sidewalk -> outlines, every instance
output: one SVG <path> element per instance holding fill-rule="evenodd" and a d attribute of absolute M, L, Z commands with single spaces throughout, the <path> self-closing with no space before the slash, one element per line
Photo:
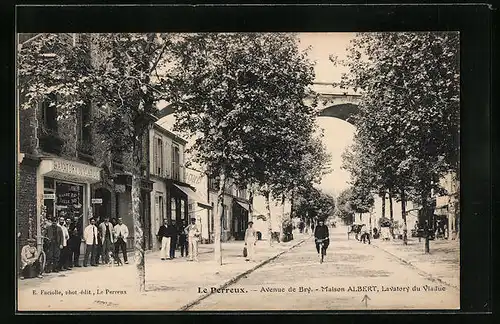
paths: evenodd
<path fill-rule="evenodd" d="M 204 287 L 210 293 L 212 287 L 219 288 L 241 275 L 246 273 L 302 242 L 310 236 L 296 235 L 294 240 L 286 243 L 274 243 L 272 248 L 267 241 L 258 241 L 256 247 L 256 261 L 246 262 L 242 255 L 244 245 L 242 241 L 222 243 L 223 266 L 214 263 L 213 244 L 200 245 L 199 262 L 187 262 L 185 257 L 172 260 L 160 260 L 159 252 L 146 253 L 146 293 L 136 293 L 136 273 L 133 254 L 129 255 L 129 264 L 122 266 L 106 266 L 79 268 L 55 274 L 48 274 L 42 279 L 18 280 L 18 300 L 19 310 L 178 310 L 194 303 L 205 296 Z M 50 296 L 47 291 L 53 292 Z"/>
<path fill-rule="evenodd" d="M 383 241 L 378 239 L 372 240 L 372 244 L 392 255 L 404 262 L 412 266 L 426 275 L 444 283 L 457 289 L 460 288 L 460 245 L 459 240 L 443 240 L 439 239 L 430 241 L 430 253 L 425 255 L 425 238 L 418 242 L 418 238 L 408 238 L 408 245 L 404 245 L 402 240 Z"/>

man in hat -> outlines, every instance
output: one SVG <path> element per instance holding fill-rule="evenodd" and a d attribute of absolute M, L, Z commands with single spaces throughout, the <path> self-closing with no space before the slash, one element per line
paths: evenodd
<path fill-rule="evenodd" d="M 186 221 L 181 221 L 181 225 L 180 223 L 177 230 L 178 234 L 178 243 L 180 247 L 181 258 L 185 256 L 184 255 L 188 256 L 188 246 L 187 235 L 184 230 L 184 229 L 186 225 Z"/>
<path fill-rule="evenodd" d="M 45 229 L 46 246 L 47 267 L 46 271 L 47 273 L 54 272 L 59 272 L 58 268 L 60 256 L 60 252 L 63 247 L 63 233 L 61 228 L 55 220 L 50 220 L 50 225 Z"/>
<path fill-rule="evenodd" d="M 99 225 L 100 229 L 101 238 L 102 246 L 102 255 L 104 264 L 108 264 L 110 260 L 109 259 L 109 253 L 114 251 L 113 246 L 113 245 L 115 241 L 114 231 L 114 227 L 109 221 L 109 217 L 106 216 L 103 222 Z"/>
<path fill-rule="evenodd" d="M 70 251 L 69 260 L 70 264 L 74 267 L 80 267 L 79 261 L 80 253 L 80 249 L 82 237 L 82 217 L 74 216 L 74 221 L 70 222 L 69 231 L 70 238 L 69 239 L 68 244 Z M 67 223 L 68 221 L 70 219 L 67 219 Z"/>
<path fill-rule="evenodd" d="M 91 266 L 97 266 L 96 261 L 96 250 L 98 238 L 98 230 L 95 224 L 95 220 L 96 219 L 92 218 L 89 225 L 85 228 L 84 233 L 84 239 L 86 243 L 83 267 L 87 267 L 88 263 L 89 256 L 90 254 L 90 260 Z"/>
<path fill-rule="evenodd" d="M 246 261 L 254 261 L 255 249 L 257 238 L 255 229 L 253 227 L 253 222 L 251 221 L 249 222 L 248 223 L 248 228 L 246 229 L 245 236 L 245 245 L 247 249 L 247 254 Z"/>
<path fill-rule="evenodd" d="M 115 245 L 115 257 L 119 259 L 119 251 L 121 248 L 123 255 L 125 264 L 128 264 L 127 251 L 127 246 L 126 242 L 129 235 L 128 227 L 124 224 L 122 219 L 120 216 L 117 221 L 118 222 L 114 227 L 114 232 L 116 240 Z"/>
<path fill-rule="evenodd" d="M 314 233 L 316 249 L 319 255 L 320 251 L 320 242 L 324 243 L 322 248 L 324 255 L 326 255 L 326 251 L 329 245 L 329 232 L 328 227 L 324 224 L 324 220 L 319 218 L 318 222 L 318 226 L 315 227 Z"/>
<path fill-rule="evenodd" d="M 70 254 L 69 251 L 69 247 L 67 243 L 69 239 L 69 232 L 65 222 L 66 222 L 65 215 L 66 217 L 66 213 L 64 210 L 59 213 L 60 216 L 58 225 L 61 229 L 63 234 L 62 247 L 60 254 L 59 262 L 58 266 L 58 270 L 62 271 L 69 270 L 71 269 L 68 266 L 68 262 L 67 262 Z"/>
<path fill-rule="evenodd" d="M 30 238 L 27 245 L 23 246 L 21 250 L 21 262 L 22 274 L 21 279 L 38 277 L 41 278 L 43 277 L 41 273 L 42 273 L 41 263 L 39 259 L 40 255 L 37 249 L 36 244 L 36 239 Z"/>
<path fill-rule="evenodd" d="M 191 224 L 187 226 L 184 230 L 188 238 L 188 251 L 189 256 L 188 261 L 193 261 L 193 259 L 198 262 L 198 245 L 200 234 L 200 232 L 197 225 L 196 224 L 196 220 L 195 218 L 191 218 Z"/>
<path fill-rule="evenodd" d="M 175 252 L 177 245 L 178 236 L 178 232 L 176 226 L 175 220 L 172 220 L 170 225 L 168 225 L 166 230 L 166 234 L 170 239 L 169 255 L 169 259 L 174 259 L 175 257 Z"/>

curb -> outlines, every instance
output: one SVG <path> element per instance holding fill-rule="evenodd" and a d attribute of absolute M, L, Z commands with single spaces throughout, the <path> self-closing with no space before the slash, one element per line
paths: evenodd
<path fill-rule="evenodd" d="M 421 275 L 425 277 L 427 279 L 434 282 L 438 282 L 442 284 L 457 290 L 460 291 L 460 288 L 443 280 L 439 278 L 435 277 L 431 274 L 422 270 L 409 261 L 408 261 L 381 247 L 377 245 L 373 244 L 370 244 L 373 246 L 380 250 L 381 250 L 395 258 L 402 263 L 410 267 L 415 270 Z"/>
<path fill-rule="evenodd" d="M 220 285 L 215 288 L 219 289 L 223 289 L 233 284 L 239 280 L 243 277 L 251 273 L 261 267 L 276 259 L 282 255 L 290 251 L 296 247 L 300 245 L 310 238 L 305 238 L 290 247 L 286 250 L 280 252 L 274 256 L 267 259 L 261 262 L 252 268 L 243 272 L 237 275 Z M 213 294 L 215 294 L 210 292 L 203 295 L 191 302 L 183 306 L 178 310 L 185 311 L 192 307 L 196 305 Z"/>

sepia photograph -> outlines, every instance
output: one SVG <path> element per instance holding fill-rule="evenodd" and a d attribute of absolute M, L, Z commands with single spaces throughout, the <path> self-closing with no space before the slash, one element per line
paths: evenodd
<path fill-rule="evenodd" d="M 16 184 L 16 282 L 18 311 L 169 311 L 460 310 L 460 32 L 402 32 L 337 32 L 63 33 L 17 33 L 16 42 L 17 179 Z"/>

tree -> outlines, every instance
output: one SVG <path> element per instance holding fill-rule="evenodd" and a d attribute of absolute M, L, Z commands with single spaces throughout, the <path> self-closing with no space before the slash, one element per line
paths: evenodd
<path fill-rule="evenodd" d="M 315 188 L 311 185 L 310 187 L 300 191 L 298 196 L 296 200 L 296 204 L 297 214 L 305 216 L 312 219 L 326 219 L 330 216 L 332 216 L 336 208 L 335 199 L 331 196 L 325 193 L 320 190 Z"/>
<path fill-rule="evenodd" d="M 311 133 L 314 129 L 315 110 L 303 103 L 309 94 L 308 86 L 314 81 L 313 65 L 307 60 L 306 55 L 298 50 L 297 41 L 294 35 L 258 33 L 211 33 L 185 35 L 173 46 L 174 61 L 167 74 L 166 81 L 169 87 L 169 97 L 177 122 L 174 129 L 197 137 L 193 146 L 193 160 L 205 166 L 211 175 L 219 177 L 218 210 L 215 219 L 215 260 L 222 265 L 220 220 L 226 179 L 231 178 L 239 185 L 252 184 L 258 186 L 268 200 L 272 191 L 277 191 L 277 187 L 272 187 L 277 181 L 273 172 L 280 168 L 287 169 L 284 165 L 290 155 L 283 147 L 295 152 L 307 136 L 296 136 Z"/>
<path fill-rule="evenodd" d="M 148 156 L 142 151 L 149 124 L 155 120 L 154 115 L 156 111 L 155 102 L 164 98 L 165 85 L 153 76 L 161 65 L 165 63 L 165 54 L 170 44 L 169 36 L 152 33 L 145 34 L 123 33 L 106 34 L 80 34 L 77 42 L 68 42 L 61 34 L 48 34 L 35 40 L 29 47 L 23 48 L 20 52 L 19 70 L 23 85 L 22 92 L 28 99 L 25 104 L 27 108 L 44 97 L 57 98 L 59 118 L 64 118 L 75 113 L 81 106 L 90 101 L 94 107 L 107 111 L 106 115 L 93 121 L 96 128 L 103 137 L 106 145 L 114 151 L 121 151 L 130 155 L 131 160 L 127 167 L 132 177 L 132 213 L 134 221 L 134 247 L 139 291 L 145 291 L 144 240 L 144 232 L 139 211 L 141 201 L 140 186 L 144 164 L 148 161 Z"/>
<path fill-rule="evenodd" d="M 360 89 L 362 93 L 360 108 L 360 115 L 356 122 L 358 129 L 378 154 L 374 155 L 374 160 L 384 188 L 403 195 L 404 199 L 411 195 L 422 203 L 424 212 L 428 214 L 431 189 L 439 190 L 438 179 L 446 172 L 458 172 L 459 134 L 459 38 L 457 33 L 435 32 L 421 33 L 370 33 L 360 34 L 352 41 L 347 60 L 343 62 L 349 69 L 340 82 L 341 86 Z M 426 252 L 430 251 L 428 236 L 426 242 Z M 334 63 L 340 63 L 333 58 Z"/>
<path fill-rule="evenodd" d="M 354 212 L 351 206 L 351 200 L 352 190 L 351 188 L 347 188 L 340 193 L 336 200 L 336 205 L 335 212 L 336 216 L 343 220 L 346 225 L 351 225 L 354 221 Z"/>

